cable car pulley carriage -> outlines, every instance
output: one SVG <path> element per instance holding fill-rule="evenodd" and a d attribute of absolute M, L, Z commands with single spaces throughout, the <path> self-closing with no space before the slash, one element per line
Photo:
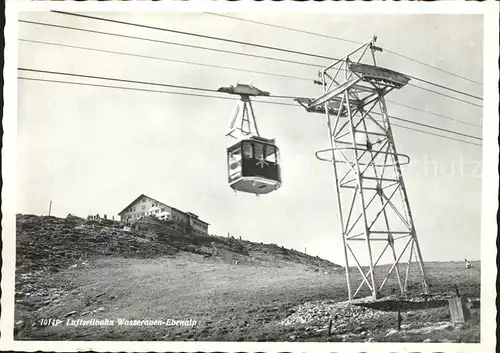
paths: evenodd
<path fill-rule="evenodd" d="M 228 180 L 230 187 L 236 191 L 251 193 L 258 195 L 262 194 L 266 194 L 278 189 L 281 185 L 279 150 L 275 143 L 275 139 L 269 139 L 261 137 L 259 133 L 253 109 L 249 96 L 268 96 L 269 92 L 264 92 L 253 86 L 249 85 L 237 84 L 236 86 L 224 87 L 219 88 L 220 92 L 239 95 L 240 99 L 230 123 L 229 130 L 226 135 L 238 140 L 238 141 L 227 148 Z"/>

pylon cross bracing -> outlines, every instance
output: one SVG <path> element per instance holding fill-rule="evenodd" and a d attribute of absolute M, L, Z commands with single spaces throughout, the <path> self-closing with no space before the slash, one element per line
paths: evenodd
<path fill-rule="evenodd" d="M 405 294 L 408 290 L 410 270 L 413 258 L 418 264 L 423 291 L 428 293 L 425 270 L 401 169 L 401 165 L 409 163 L 409 157 L 397 152 L 384 97 L 395 89 L 403 88 L 410 79 L 401 73 L 377 66 L 375 53 L 382 50 L 376 46 L 375 37 L 319 72 L 320 82 L 323 88 L 323 94 L 315 99 L 300 98 L 296 100 L 308 111 L 325 114 L 328 128 L 330 147 L 315 154 L 318 158 L 332 163 L 337 194 L 338 210 L 344 249 L 346 274 L 349 300 L 368 294 L 373 299 L 378 298 L 390 278 L 396 277 L 400 293 Z M 392 264 L 388 271 L 379 266 L 383 262 Z M 402 274 L 401 265 L 406 262 L 406 270 Z M 361 266 L 364 261 L 369 266 Z"/>

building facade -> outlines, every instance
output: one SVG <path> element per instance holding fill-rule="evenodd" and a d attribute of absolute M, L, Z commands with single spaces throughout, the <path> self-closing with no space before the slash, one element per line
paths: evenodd
<path fill-rule="evenodd" d="M 190 228 L 192 229 L 194 234 L 208 234 L 208 223 L 205 222 L 199 219 L 198 215 L 197 215 L 193 213 L 190 212 L 186 213 L 188 217 L 189 223 Z"/>
<path fill-rule="evenodd" d="M 149 209 L 145 212 L 145 217 L 153 216 L 159 219 L 164 220 L 171 220 L 171 211 L 169 207 L 167 205 L 166 207 L 160 204 L 157 205 L 159 206 L 154 206 Z"/>
<path fill-rule="evenodd" d="M 120 212 L 119 214 L 121 221 L 128 222 L 133 222 L 146 217 L 155 217 L 162 220 L 172 221 L 172 227 L 177 230 L 185 233 L 199 235 L 208 235 L 208 223 L 201 220 L 196 214 L 189 212 L 184 212 L 173 207 L 169 206 L 143 194 L 142 194 Z"/>

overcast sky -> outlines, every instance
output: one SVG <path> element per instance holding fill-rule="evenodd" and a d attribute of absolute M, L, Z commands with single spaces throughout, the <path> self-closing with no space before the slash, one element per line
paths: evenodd
<path fill-rule="evenodd" d="M 47 214 L 50 199 L 54 216 L 66 216 L 69 212 L 84 217 L 92 213 L 115 215 L 142 193 L 179 209 L 196 213 L 210 224 L 209 233 L 221 235 L 231 234 L 249 240 L 284 245 L 343 264 L 343 251 L 337 215 L 332 166 L 315 158 L 314 151 L 328 147 L 329 142 L 324 117 L 297 107 L 258 103 L 254 107 L 261 136 L 275 139 L 281 151 L 283 185 L 278 191 L 259 197 L 241 193 L 235 194 L 227 184 L 226 148 L 234 141 L 224 135 L 236 101 L 19 80 L 19 89 L 17 213 Z M 306 81 L 179 63 L 39 44 L 19 42 L 19 67 L 210 88 L 250 82 L 271 94 L 314 97 L 320 94 L 319 87 L 313 84 L 317 70 L 312 67 L 101 35 L 19 23 L 20 38 L 117 51 L 310 78 Z M 403 171 L 424 261 L 480 260 L 481 147 L 394 127 L 397 152 L 408 154 L 413 161 Z M 365 42 L 377 34 L 379 46 L 482 82 L 483 25 L 481 16 L 471 15 L 343 16 L 304 14 L 257 14 L 239 13 L 234 16 Z M 338 57 L 356 46 L 351 43 L 238 21 L 207 14 L 180 14 L 102 13 L 98 16 Z M 20 19 L 44 22 L 179 42 L 325 65 L 330 61 L 204 39 L 51 13 L 22 13 Z M 478 125 L 482 125 L 482 108 L 407 86 L 388 95 L 387 99 Z M 389 53 L 378 53 L 379 65 L 482 96 L 482 86 L 449 75 Z M 387 103 L 391 115 L 481 137 L 481 128 Z M 112 83 L 21 72 L 21 76 L 108 84 Z M 466 98 L 413 80 L 412 83 L 462 98 Z M 162 89 L 157 87 L 123 84 L 128 87 Z"/>

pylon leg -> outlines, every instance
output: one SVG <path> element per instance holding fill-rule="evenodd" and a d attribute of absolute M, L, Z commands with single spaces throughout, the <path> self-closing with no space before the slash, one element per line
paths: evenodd
<path fill-rule="evenodd" d="M 340 226 L 342 234 L 342 240 L 344 249 L 345 267 L 347 286 L 349 302 L 353 300 L 352 294 L 350 277 L 349 262 L 348 254 L 347 249 L 346 230 L 344 224 L 342 210 L 341 200 L 340 195 L 339 182 L 335 160 L 335 155 L 332 158 L 332 163 L 334 175 L 334 179 L 337 195 L 336 194 L 338 217 L 339 215 Z M 332 149 L 334 145 L 333 134 L 331 119 L 327 108 L 326 110 L 327 126 L 328 126 L 329 138 Z"/>

